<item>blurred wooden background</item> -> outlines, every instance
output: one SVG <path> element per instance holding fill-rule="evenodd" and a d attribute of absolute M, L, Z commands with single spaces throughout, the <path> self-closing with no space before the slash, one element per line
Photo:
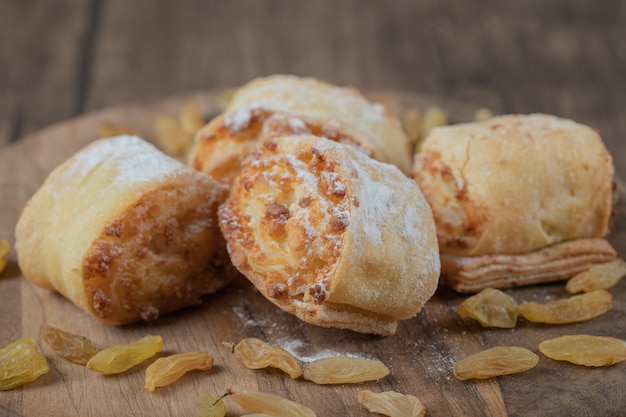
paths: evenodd
<path fill-rule="evenodd" d="M 454 0 L 450 1 L 428 0 L 332 0 L 304 1 L 256 0 L 215 1 L 79 0 L 0 0 L 0 148 L 50 124 L 107 106 L 159 99 L 186 92 L 237 86 L 257 76 L 280 72 L 314 76 L 338 84 L 348 84 L 363 88 L 401 89 L 482 104 L 498 112 L 547 112 L 584 122 L 600 130 L 615 158 L 621 176 L 626 177 L 626 23 L 626 1 L 552 0 Z"/>

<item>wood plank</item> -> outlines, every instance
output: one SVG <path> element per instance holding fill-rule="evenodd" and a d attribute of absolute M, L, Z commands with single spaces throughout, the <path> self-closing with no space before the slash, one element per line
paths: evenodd
<path fill-rule="evenodd" d="M 582 412 L 607 416 L 623 416 L 626 381 L 623 364 L 596 370 L 555 362 L 542 357 L 537 367 L 525 373 L 479 382 L 457 380 L 452 374 L 453 363 L 460 358 L 488 347 L 505 344 L 520 345 L 536 351 L 539 341 L 559 335 L 584 332 L 626 338 L 626 281 L 613 288 L 614 307 L 608 314 L 589 322 L 563 326 L 534 325 L 522 320 L 516 329 L 485 330 L 470 320 L 459 319 L 454 310 L 465 297 L 443 288 L 414 319 L 401 322 L 396 336 L 384 338 L 333 329 L 323 329 L 302 322 L 269 303 L 243 278 L 214 296 L 207 297 L 204 305 L 164 316 L 155 322 L 118 327 L 108 326 L 96 322 L 59 295 L 35 287 L 20 277 L 14 264 L 9 274 L 0 278 L 0 340 L 2 346 L 19 336 L 35 337 L 51 364 L 51 372 L 23 388 L 3 393 L 0 414 L 7 417 L 49 415 L 194 415 L 193 402 L 203 393 L 222 393 L 232 384 L 237 383 L 283 395 L 308 405 L 320 415 L 367 416 L 355 396 L 360 389 L 393 390 L 417 395 L 425 405 L 430 416 L 578 415 Z M 56 125 L 39 132 L 0 152 L 0 235 L 12 237 L 12 231 L 22 206 L 52 168 L 96 137 L 98 126 L 105 121 L 127 122 L 149 135 L 155 115 L 165 112 L 175 113 L 185 101 L 196 101 L 207 115 L 219 112 L 219 93 L 199 92 L 168 100 L 106 109 Z M 203 350 L 215 356 L 215 368 L 210 372 L 189 374 L 171 386 L 149 393 L 143 390 L 145 363 L 123 375 L 103 377 L 55 356 L 37 334 L 44 323 L 87 336 L 101 346 L 130 342 L 147 334 L 161 334 L 165 340 L 164 354 L 193 350 Z M 237 342 L 244 337 L 257 337 L 290 350 L 305 364 L 315 357 L 339 354 L 348 354 L 380 359 L 390 368 L 391 374 L 380 381 L 356 385 L 322 386 L 290 378 L 275 370 L 253 371 L 244 368 L 221 342 Z M 368 95 L 399 111 L 409 106 L 422 107 L 435 103 L 440 104 L 458 121 L 469 119 L 477 106 L 422 95 L 377 91 Z M 565 296 L 562 283 L 510 290 L 517 300 L 546 300 Z M 626 201 L 622 199 L 612 242 L 622 257 L 626 254 Z"/>

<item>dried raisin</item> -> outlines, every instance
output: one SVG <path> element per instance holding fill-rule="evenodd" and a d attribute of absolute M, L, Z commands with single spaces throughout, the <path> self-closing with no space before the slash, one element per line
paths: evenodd
<path fill-rule="evenodd" d="M 161 336 L 147 336 L 134 342 L 124 345 L 117 345 L 101 350 L 88 361 L 87 366 L 90 370 L 104 374 L 116 374 L 124 372 L 152 357 L 162 350 L 163 342 Z"/>
<path fill-rule="evenodd" d="M 236 403 L 247 411 L 255 413 L 262 413 L 277 417 L 316 417 L 316 414 L 309 408 L 299 403 L 287 399 L 278 395 L 259 391 L 235 385 L 229 389 L 230 396 Z"/>
<path fill-rule="evenodd" d="M 0 349 L 0 390 L 9 390 L 33 381 L 50 370 L 49 366 L 45 357 L 39 350 L 34 340 L 29 338 L 22 338 Z"/>
<path fill-rule="evenodd" d="M 595 265 L 589 269 L 578 274 L 568 280 L 566 285 L 566 289 L 569 293 L 574 294 L 581 292 L 588 292 L 600 289 L 609 289 L 618 283 L 626 274 L 626 262 L 620 258 L 614 261 Z"/>
<path fill-rule="evenodd" d="M 372 360 L 343 356 L 338 356 L 319 359 L 312 362 L 304 369 L 304 378 L 312 381 L 318 384 L 333 384 L 356 383 L 381 379 L 389 374 L 389 369 L 381 362 L 377 360 Z"/>
<path fill-rule="evenodd" d="M 426 409 L 417 397 L 403 394 L 393 391 L 389 391 L 377 393 L 368 390 L 358 391 L 358 401 L 371 412 L 393 417 L 424 417 Z"/>
<path fill-rule="evenodd" d="M 284 349 L 276 346 L 271 346 L 259 339 L 255 338 L 247 338 L 240 341 L 233 349 L 235 355 L 243 365 L 251 369 L 260 369 L 268 367 L 272 367 L 280 369 L 295 379 L 302 375 L 302 371 L 296 358 Z"/>
<path fill-rule="evenodd" d="M 462 317 L 469 317 L 475 319 L 484 327 L 488 327 L 511 328 L 515 327 L 519 313 L 518 308 L 518 303 L 509 295 L 497 289 L 486 289 L 468 298 L 457 307 L 457 313 Z"/>
<path fill-rule="evenodd" d="M 49 325 L 44 325 L 41 331 L 41 335 L 44 341 L 59 355 L 68 360 L 81 365 L 86 365 L 89 360 L 98 352 L 97 346 L 90 340 L 82 336 L 70 333 Z"/>
<path fill-rule="evenodd" d="M 551 359 L 565 361 L 580 365 L 596 367 L 610 365 L 626 361 L 626 341 L 617 338 L 586 335 L 567 335 L 544 341 L 539 344 L 539 351 Z"/>
<path fill-rule="evenodd" d="M 222 399 L 224 396 L 218 396 L 211 394 L 204 394 L 199 397 L 195 404 L 196 412 L 196 417 L 223 417 L 226 415 L 227 409 Z"/>
<path fill-rule="evenodd" d="M 213 357 L 203 352 L 186 352 L 163 357 L 158 359 L 146 368 L 145 389 L 148 391 L 154 391 L 156 387 L 163 387 L 171 384 L 180 378 L 186 373 L 193 370 L 201 370 L 205 371 L 211 369 L 214 361 Z"/>
<path fill-rule="evenodd" d="M 488 349 L 462 359 L 456 362 L 453 369 L 454 374 L 457 378 L 462 380 L 471 379 L 485 379 L 503 375 L 512 374 L 522 372 L 532 368 L 538 363 L 539 357 L 529 350 L 521 347 L 509 346 L 501 346 Z"/>
<path fill-rule="evenodd" d="M 562 324 L 579 322 L 592 319 L 607 312 L 612 307 L 612 298 L 611 294 L 604 290 L 598 290 L 568 298 L 545 303 L 530 302 L 519 304 L 519 313 L 526 319 L 533 322 L 552 324 Z"/>

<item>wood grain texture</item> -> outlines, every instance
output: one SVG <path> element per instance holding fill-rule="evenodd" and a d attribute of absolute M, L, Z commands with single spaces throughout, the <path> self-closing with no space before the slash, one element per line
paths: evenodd
<path fill-rule="evenodd" d="M 232 384 L 240 384 L 279 394 L 308 405 L 320 416 L 370 416 L 358 403 L 356 395 L 360 389 L 400 391 L 418 396 L 428 410 L 428 416 L 535 416 L 556 415 L 621 417 L 626 409 L 624 364 L 597 369 L 590 369 L 553 361 L 542 356 L 537 367 L 524 373 L 483 381 L 458 381 L 452 374 L 453 363 L 460 358 L 488 347 L 499 345 L 518 345 L 536 351 L 539 341 L 564 334 L 585 333 L 626 338 L 626 281 L 611 289 L 615 305 L 607 315 L 588 322 L 563 326 L 536 325 L 522 320 L 516 329 L 482 329 L 473 321 L 460 319 L 455 312 L 456 307 L 465 297 L 442 287 L 414 319 L 401 322 L 396 336 L 383 338 L 334 329 L 323 329 L 302 322 L 278 309 L 265 299 L 243 278 L 206 300 L 204 305 L 161 317 L 156 322 L 117 327 L 99 324 L 61 296 L 35 287 L 20 276 L 13 252 L 9 270 L 0 279 L 0 346 L 24 335 L 36 339 L 51 365 L 51 372 L 28 386 L 0 394 L 0 417 L 112 415 L 157 416 L 194 415 L 194 402 L 202 393 L 223 393 Z M 95 138 L 101 122 L 129 122 L 149 138 L 155 117 L 163 113 L 175 114 L 184 102 L 196 102 L 207 116 L 219 113 L 219 93 L 199 92 L 167 100 L 105 109 L 49 127 L 26 138 L 0 152 L 0 236 L 13 237 L 13 229 L 23 205 L 54 167 Z M 188 374 L 173 385 L 148 393 L 143 390 L 145 363 L 122 375 L 104 377 L 55 356 L 38 335 L 43 323 L 88 336 L 101 347 L 129 342 L 148 334 L 161 334 L 164 339 L 164 354 L 202 349 L 215 357 L 215 368 L 209 372 Z M 293 380 L 276 370 L 252 371 L 244 368 L 221 342 L 236 342 L 244 337 L 257 337 L 290 350 L 305 364 L 315 357 L 344 354 L 380 359 L 391 369 L 391 375 L 379 381 L 356 385 L 320 386 L 301 380 Z M 436 103 L 448 110 L 454 121 L 469 120 L 477 106 L 423 95 L 374 91 L 367 95 L 400 113 L 406 107 L 423 108 Z M 543 301 L 567 296 L 562 283 L 510 290 L 518 301 Z M 623 257 L 626 253 L 626 200 L 622 199 L 611 241 Z M 230 402 L 231 416 L 240 415 Z"/>
<path fill-rule="evenodd" d="M 328 0 L 289 2 L 278 0 L 234 0 L 226 2 L 197 0 L 134 2 L 120 0 L 60 1 L 23 0 L 0 2 L 0 146 L 49 125 L 84 112 L 129 102 L 154 100 L 186 92 L 236 86 L 255 77 L 278 72 L 311 75 L 338 84 L 419 92 L 477 103 L 505 112 L 546 112 L 580 121 L 599 129 L 616 159 L 626 161 L 626 42 L 626 0 L 589 1 L 585 0 L 473 1 L 397 0 L 389 4 L 375 0 Z M 618 166 L 618 173 L 626 179 L 626 167 Z"/>

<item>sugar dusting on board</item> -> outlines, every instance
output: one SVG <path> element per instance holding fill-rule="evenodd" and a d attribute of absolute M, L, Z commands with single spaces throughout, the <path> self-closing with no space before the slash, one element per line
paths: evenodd
<path fill-rule="evenodd" d="M 112 181 L 127 185 L 134 184 L 140 184 L 178 175 L 188 169 L 184 164 L 164 154 L 151 144 L 137 136 L 123 135 L 107 139 L 99 140 L 76 154 L 67 169 L 65 175 L 69 177 L 85 177 L 100 165 L 107 164 L 115 167 L 116 174 Z"/>

